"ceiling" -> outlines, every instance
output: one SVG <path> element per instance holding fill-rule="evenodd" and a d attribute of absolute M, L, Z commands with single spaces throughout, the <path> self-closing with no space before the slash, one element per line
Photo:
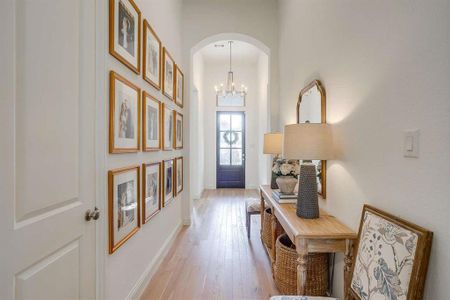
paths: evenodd
<path fill-rule="evenodd" d="M 232 48 L 232 56 L 233 62 L 239 63 L 241 62 L 256 63 L 258 59 L 260 54 L 264 53 L 256 47 L 248 43 L 240 41 L 233 41 Z M 220 61 L 229 62 L 229 47 L 228 40 L 225 41 L 219 41 L 208 45 L 201 49 L 200 52 L 203 56 L 204 60 L 211 61 Z M 221 45 L 224 47 L 218 47 L 215 45 Z"/>

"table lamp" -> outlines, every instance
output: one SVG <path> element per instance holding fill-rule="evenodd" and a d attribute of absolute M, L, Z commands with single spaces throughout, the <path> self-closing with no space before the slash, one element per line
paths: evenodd
<path fill-rule="evenodd" d="M 299 188 L 297 204 L 297 216 L 308 219 L 312 219 L 319 218 L 319 209 L 317 189 L 317 182 L 316 167 L 311 160 L 323 160 L 332 159 L 333 154 L 331 129 L 329 125 L 321 123 L 316 124 L 306 123 L 294 124 L 285 126 L 284 130 L 283 157 L 287 159 L 298 159 L 303 161 L 300 167 L 299 184 Z"/>
<path fill-rule="evenodd" d="M 283 134 L 281 133 L 268 133 L 264 134 L 264 142 L 263 153 L 266 154 L 274 154 L 273 164 L 279 157 L 282 152 L 282 146 Z M 271 177 L 271 189 L 278 189 L 278 186 L 276 182 L 276 177 L 272 171 L 271 172 L 272 176 Z"/>

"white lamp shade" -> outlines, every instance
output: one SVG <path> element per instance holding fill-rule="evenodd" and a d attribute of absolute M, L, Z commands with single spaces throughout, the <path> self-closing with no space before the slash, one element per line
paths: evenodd
<path fill-rule="evenodd" d="M 295 124 L 284 126 L 283 157 L 287 159 L 319 160 L 333 159 L 333 147 L 331 129 L 329 125 L 325 124 L 301 123 L 303 124 Z"/>
<path fill-rule="evenodd" d="M 281 133 L 268 133 L 264 135 L 264 142 L 263 153 L 266 154 L 281 154 L 282 152 L 282 148 L 283 134 Z"/>

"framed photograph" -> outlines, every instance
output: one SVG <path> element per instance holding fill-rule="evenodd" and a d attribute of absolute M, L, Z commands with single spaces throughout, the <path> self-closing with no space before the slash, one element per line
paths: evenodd
<path fill-rule="evenodd" d="M 112 71 L 110 73 L 110 133 L 109 152 L 112 153 L 139 152 L 140 148 L 140 94 L 141 92 L 139 88 L 123 77 Z"/>
<path fill-rule="evenodd" d="M 174 161 L 175 160 L 172 159 L 168 160 L 164 160 L 163 163 L 163 207 L 165 207 L 173 200 L 174 196 Z"/>
<path fill-rule="evenodd" d="M 175 112 L 164 104 L 162 104 L 163 118 L 163 150 L 173 150 L 174 140 L 174 131 L 175 133 L 174 124 L 174 116 Z"/>
<path fill-rule="evenodd" d="M 161 149 L 161 126 L 162 106 L 161 102 L 144 91 L 142 94 L 143 104 L 143 116 L 142 129 L 143 135 L 143 151 L 157 151 Z"/>
<path fill-rule="evenodd" d="M 143 78 L 154 87 L 159 90 L 161 86 L 161 50 L 162 48 L 160 39 L 150 25 L 147 20 L 144 20 L 144 25 L 143 56 Z"/>
<path fill-rule="evenodd" d="M 175 134 L 174 147 L 177 149 L 182 149 L 183 147 L 183 138 L 184 140 L 183 133 L 183 116 L 181 113 L 175 112 Z"/>
<path fill-rule="evenodd" d="M 181 71 L 177 65 L 176 67 L 176 78 L 175 83 L 176 81 L 175 96 L 175 102 L 178 106 L 183 107 L 184 103 L 184 75 Z"/>
<path fill-rule="evenodd" d="M 109 253 L 112 254 L 114 252 L 139 230 L 140 226 L 140 209 L 139 200 L 140 166 L 132 166 L 124 168 L 108 171 L 108 178 L 109 210 Z"/>
<path fill-rule="evenodd" d="M 109 53 L 133 71 L 138 74 L 140 73 L 140 63 L 141 31 L 140 27 L 141 21 L 141 13 L 137 6 L 133 0 L 109 0 Z"/>
<path fill-rule="evenodd" d="M 175 159 L 175 187 L 176 195 L 178 195 L 182 192 L 183 188 L 184 178 L 183 174 L 184 170 L 184 164 L 183 157 L 179 157 Z"/>
<path fill-rule="evenodd" d="M 143 224 L 147 223 L 150 219 L 160 211 L 161 207 L 161 167 L 161 162 L 156 162 L 158 163 L 142 164 L 143 172 L 143 182 L 142 205 L 142 216 Z"/>
<path fill-rule="evenodd" d="M 163 53 L 163 75 L 162 82 L 163 94 L 173 101 L 174 101 L 175 71 L 175 64 L 173 59 L 164 46 Z"/>

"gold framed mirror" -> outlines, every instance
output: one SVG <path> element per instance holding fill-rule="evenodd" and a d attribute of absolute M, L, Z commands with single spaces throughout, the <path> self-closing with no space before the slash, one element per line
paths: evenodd
<path fill-rule="evenodd" d="M 297 115 L 297 123 L 326 123 L 326 95 L 324 87 L 319 80 L 314 80 L 304 87 L 300 92 L 298 99 L 296 111 Z M 318 185 L 317 189 L 322 198 L 326 200 L 326 161 L 315 160 L 311 161 L 316 165 L 317 173 Z"/>

